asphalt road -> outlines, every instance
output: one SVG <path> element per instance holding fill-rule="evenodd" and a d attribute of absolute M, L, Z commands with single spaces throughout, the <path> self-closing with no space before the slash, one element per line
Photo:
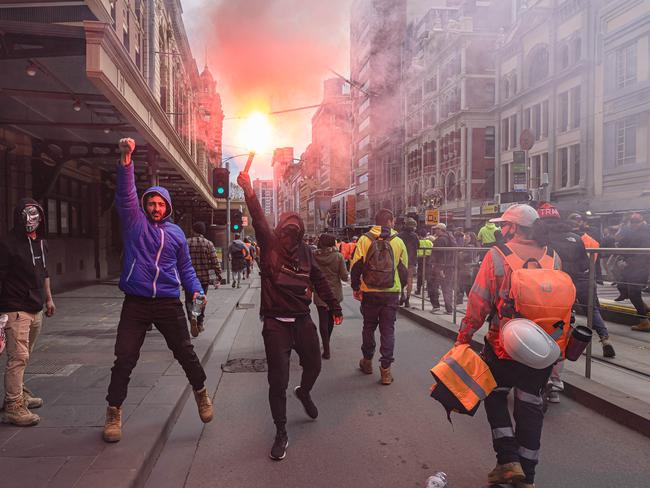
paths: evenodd
<path fill-rule="evenodd" d="M 294 354 L 288 401 L 288 428 L 290 443 L 287 458 L 280 463 L 267 458 L 275 433 L 268 406 L 266 374 L 262 373 L 227 373 L 220 377 L 215 397 L 215 421 L 193 434 L 183 422 L 196 426 L 195 412 L 181 417 L 154 470 L 157 486 L 217 487 L 312 488 L 388 488 L 423 487 L 427 477 L 439 470 L 448 473 L 449 488 L 477 488 L 485 485 L 485 475 L 495 464 L 488 424 L 483 408 L 474 418 L 454 414 L 451 426 L 441 406 L 428 397 L 432 380 L 429 370 L 451 346 L 451 342 L 403 318 L 398 318 L 394 384 L 384 387 L 378 383 L 379 375 L 367 376 L 359 372 L 361 318 L 358 306 L 347 287 L 344 307 L 345 323 L 334 330 L 332 359 L 323 363 L 323 371 L 312 394 L 320 412 L 319 418 L 313 421 L 307 417 L 291 391 L 299 382 L 300 370 Z M 546 418 L 537 487 L 642 488 L 650 485 L 650 440 L 563 397 L 561 404 L 551 406 Z M 221 337 L 217 350 L 225 351 L 222 358 L 264 357 L 259 321 L 251 309 Z M 214 359 L 208 366 L 208 375 L 218 375 Z M 183 449 L 186 458 L 172 454 Z"/>

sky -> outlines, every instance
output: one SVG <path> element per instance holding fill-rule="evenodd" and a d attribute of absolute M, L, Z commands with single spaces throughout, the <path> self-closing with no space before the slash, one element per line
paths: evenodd
<path fill-rule="evenodd" d="M 330 68 L 346 76 L 349 71 L 349 22 L 350 0 L 182 0 L 185 26 L 199 70 L 203 70 L 206 60 L 210 70 L 218 83 L 217 88 L 221 95 L 225 115 L 223 137 L 224 157 L 246 152 L 246 143 L 240 136 L 240 120 L 232 118 L 249 115 L 252 111 L 267 112 L 320 103 L 322 99 L 322 84 L 325 79 L 333 77 Z M 292 146 L 297 159 L 311 141 L 311 118 L 315 110 L 307 110 L 290 114 L 271 116 L 273 146 L 256 156 L 251 173 L 252 177 L 268 178 L 272 177 L 271 160 L 273 147 Z M 246 158 L 238 158 L 236 167 L 242 167 Z"/>

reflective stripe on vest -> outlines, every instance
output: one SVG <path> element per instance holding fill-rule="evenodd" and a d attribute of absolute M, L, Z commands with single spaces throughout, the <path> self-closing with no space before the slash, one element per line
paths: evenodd
<path fill-rule="evenodd" d="M 453 357 L 448 357 L 443 360 L 461 379 L 476 395 L 480 400 L 485 399 L 487 395 L 480 385 L 474 381 L 460 365 Z"/>
<path fill-rule="evenodd" d="M 492 253 L 492 257 L 494 268 L 494 272 L 495 276 L 504 276 L 505 272 L 504 255 L 496 248 L 492 248 L 491 253 Z"/>

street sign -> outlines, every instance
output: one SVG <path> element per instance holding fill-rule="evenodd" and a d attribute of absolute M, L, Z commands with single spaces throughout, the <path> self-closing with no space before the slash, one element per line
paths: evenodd
<path fill-rule="evenodd" d="M 497 204 L 483 204 L 481 207 L 481 215 L 488 215 L 495 214 L 499 213 L 499 205 Z"/>
<path fill-rule="evenodd" d="M 242 225 L 245 227 L 249 226 L 248 225 L 248 216 L 243 216 L 242 219 Z"/>
<path fill-rule="evenodd" d="M 428 209 L 430 210 L 426 210 L 426 225 L 429 226 L 437 225 L 440 221 L 440 213 L 438 209 Z"/>
<path fill-rule="evenodd" d="M 513 183 L 513 189 L 516 191 L 527 191 L 526 159 L 526 155 L 525 151 L 513 151 L 513 161 L 512 165 Z"/>
<path fill-rule="evenodd" d="M 533 146 L 535 142 L 535 136 L 533 132 L 529 129 L 524 129 L 520 135 L 519 143 L 521 148 L 525 151 L 530 150 Z"/>

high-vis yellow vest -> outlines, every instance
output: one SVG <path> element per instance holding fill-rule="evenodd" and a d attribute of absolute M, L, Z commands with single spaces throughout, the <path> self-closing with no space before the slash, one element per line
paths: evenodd
<path fill-rule="evenodd" d="M 453 347 L 440 361 L 437 365 L 430 370 L 436 381 L 432 389 L 431 396 L 442 404 L 447 412 L 447 416 L 451 423 L 450 415 L 452 411 L 473 416 L 477 411 L 481 401 L 485 399 L 497 386 L 496 382 L 488 366 L 478 354 L 472 350 L 469 344 L 462 344 Z"/>
<path fill-rule="evenodd" d="M 433 248 L 433 243 L 428 239 L 420 239 L 419 242 L 419 247 L 417 253 L 417 257 L 431 256 L 432 252 L 433 251 L 429 250 Z"/>

